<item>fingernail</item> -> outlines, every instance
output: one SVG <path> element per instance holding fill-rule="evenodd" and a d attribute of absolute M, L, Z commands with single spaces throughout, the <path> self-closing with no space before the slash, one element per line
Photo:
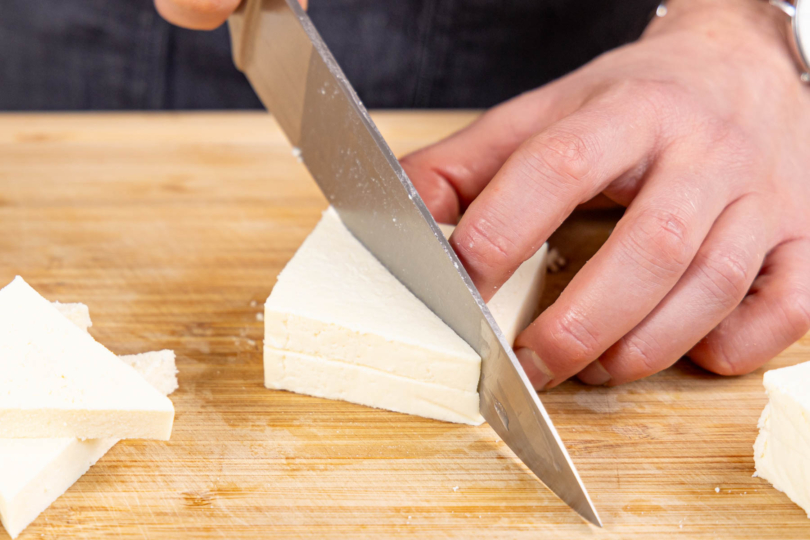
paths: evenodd
<path fill-rule="evenodd" d="M 524 347 L 516 350 L 515 354 L 523 367 L 529 379 L 536 390 L 543 390 L 555 376 L 553 374 L 545 364 L 533 350 L 529 348 Z"/>
<path fill-rule="evenodd" d="M 607 384 L 611 379 L 611 375 L 604 367 L 599 360 L 595 360 L 584 369 L 577 375 L 578 379 L 582 382 L 589 385 L 599 386 Z"/>

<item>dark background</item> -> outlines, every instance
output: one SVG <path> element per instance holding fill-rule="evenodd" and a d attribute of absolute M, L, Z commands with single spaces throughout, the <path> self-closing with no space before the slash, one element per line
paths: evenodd
<path fill-rule="evenodd" d="M 490 106 L 563 75 L 605 51 L 637 38 L 652 16 L 657 0 L 310 0 L 309 14 L 368 108 L 477 108 Z M 176 28 L 160 18 L 150 0 L 4 0 L 0 20 L 0 110 L 121 110 L 257 108 L 261 105 L 243 76 L 232 65 L 227 26 L 205 33 Z"/>

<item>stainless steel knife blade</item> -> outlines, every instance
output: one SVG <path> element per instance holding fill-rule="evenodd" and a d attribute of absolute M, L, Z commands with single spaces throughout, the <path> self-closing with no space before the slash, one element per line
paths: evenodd
<path fill-rule="evenodd" d="M 347 227 L 392 273 L 472 347 L 483 358 L 479 389 L 482 415 L 501 438 L 543 483 L 588 521 L 601 527 L 600 519 L 575 468 L 548 415 L 483 300 L 416 191 L 321 38 L 296 0 L 246 0 L 229 19 L 235 65 L 244 72 L 267 109 L 273 114 L 307 168 Z"/>

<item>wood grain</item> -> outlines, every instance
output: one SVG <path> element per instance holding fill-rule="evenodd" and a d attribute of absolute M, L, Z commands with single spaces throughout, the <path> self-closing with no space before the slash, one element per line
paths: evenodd
<path fill-rule="evenodd" d="M 757 417 L 765 403 L 760 371 L 745 377 L 720 379 L 684 361 L 656 377 L 614 389 L 590 388 L 571 382 L 542 396 L 606 524 L 601 531 L 588 526 L 533 478 L 489 428 L 454 425 L 265 389 L 262 385 L 260 312 L 277 274 L 320 217 L 325 202 L 271 119 L 262 114 L 0 115 L 0 283 L 20 274 L 51 300 L 87 302 L 94 322 L 92 335 L 121 355 L 170 347 L 178 353 L 181 389 L 172 396 L 178 412 L 170 443 L 131 441 L 119 444 L 30 527 L 21 538 L 326 538 L 447 538 L 655 538 L 674 533 L 689 538 L 810 538 L 810 522 L 804 512 L 765 482 L 751 477 Z M 551 276 L 545 303 L 551 302 L 575 272 L 607 237 L 618 215 L 606 212 L 575 215 L 551 240 L 571 263 L 563 272 Z M 474 119 L 474 113 L 380 113 L 374 118 L 398 154 L 440 138 Z M 806 339 L 769 363 L 769 369 L 810 359 L 810 342 Z"/>

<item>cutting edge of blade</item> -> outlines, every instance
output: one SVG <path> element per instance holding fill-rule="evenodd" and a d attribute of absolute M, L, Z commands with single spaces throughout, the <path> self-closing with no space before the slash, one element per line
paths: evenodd
<path fill-rule="evenodd" d="M 488 308 L 484 304 L 483 309 L 485 317 L 509 360 L 512 367 L 523 383 L 523 389 L 527 393 L 536 413 L 539 413 L 577 482 L 579 488 L 588 506 L 583 509 L 577 508 L 560 497 L 563 501 L 587 521 L 601 528 L 603 523 L 583 481 L 568 451 L 548 413 L 516 357 L 511 347 L 505 346 L 505 338 L 495 322 Z M 494 407 L 485 407 L 482 400 L 481 413 L 490 425 L 508 445 L 509 432 L 502 433 L 498 428 L 500 419 Z M 551 491 L 559 496 L 535 471 L 530 468 L 535 477 Z M 483 386 L 486 382 L 482 380 L 480 391 L 484 390 Z"/>

